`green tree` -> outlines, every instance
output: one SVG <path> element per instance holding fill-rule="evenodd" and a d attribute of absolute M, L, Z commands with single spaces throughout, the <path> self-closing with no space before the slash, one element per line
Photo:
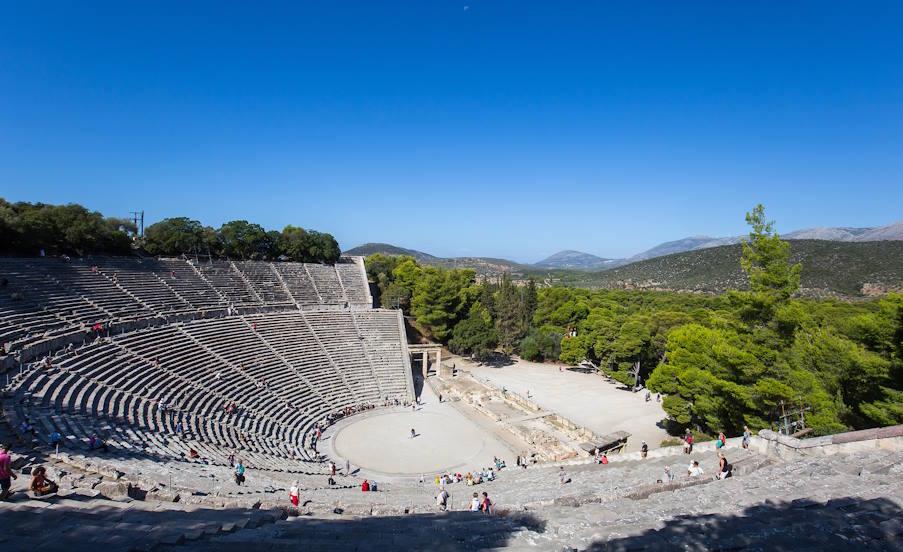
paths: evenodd
<path fill-rule="evenodd" d="M 198 221 L 183 217 L 168 218 L 148 226 L 145 230 L 144 248 L 153 255 L 165 255 L 176 256 L 193 252 L 203 251 L 204 231 L 203 225 Z"/>
<path fill-rule="evenodd" d="M 409 296 L 413 295 L 415 289 L 418 283 L 425 275 L 425 271 L 418 265 L 412 257 L 407 257 L 398 263 L 392 271 L 392 281 L 407 291 Z M 431 276 L 436 277 L 435 272 Z M 428 270 L 433 267 L 427 267 Z"/>
<path fill-rule="evenodd" d="M 261 247 L 261 243 L 265 238 L 266 232 L 260 225 L 251 223 L 245 220 L 235 220 L 223 224 L 217 233 L 220 253 L 227 257 L 242 259 L 249 259 L 258 258 Z"/>
<path fill-rule="evenodd" d="M 527 283 L 523 290 L 523 314 L 522 328 L 530 328 L 533 323 L 533 318 L 538 307 L 538 295 L 536 283 L 531 277 Z"/>
<path fill-rule="evenodd" d="M 449 343 L 450 350 L 457 354 L 469 354 L 478 360 L 483 360 L 491 354 L 497 345 L 497 333 L 492 324 L 490 312 L 477 302 L 471 309 L 469 315 L 454 326 L 452 338 Z"/>
<path fill-rule="evenodd" d="M 320 232 L 313 230 L 307 230 L 307 246 L 308 258 L 310 262 L 335 263 L 341 255 L 341 251 L 337 242 L 331 234 Z"/>
<path fill-rule="evenodd" d="M 431 267 L 424 267 L 415 285 L 411 300 L 411 311 L 419 323 L 428 327 L 436 340 L 445 343 L 450 338 L 454 326 L 471 305 L 467 302 L 472 299 L 468 289 L 472 286 L 475 275 L 474 270 L 448 270 Z M 399 282 L 399 265 L 396 269 L 396 282 Z"/>
<path fill-rule="evenodd" d="M 789 243 L 780 239 L 779 235 L 774 230 L 774 221 L 766 222 L 763 205 L 758 204 L 751 213 L 746 213 L 746 220 L 751 228 L 748 238 L 742 240 L 743 252 L 740 265 L 749 277 L 751 290 L 766 296 L 777 302 L 785 301 L 799 289 L 802 264 L 789 264 L 790 247 Z"/>
<path fill-rule="evenodd" d="M 521 292 L 505 274 L 501 280 L 500 287 L 495 300 L 495 316 L 499 339 L 499 343 L 503 351 L 507 354 L 515 353 L 519 343 L 525 333 L 525 318 L 524 303 Z"/>
<path fill-rule="evenodd" d="M 295 262 L 309 262 L 311 259 L 309 248 L 309 234 L 302 228 L 287 224 L 282 231 L 278 243 L 278 250 L 280 254 Z"/>

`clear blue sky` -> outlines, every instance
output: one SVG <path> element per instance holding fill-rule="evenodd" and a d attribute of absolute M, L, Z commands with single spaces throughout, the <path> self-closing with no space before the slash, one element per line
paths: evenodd
<path fill-rule="evenodd" d="M 278 230 L 288 223 L 331 232 L 345 249 L 366 241 L 384 241 L 441 255 L 492 255 L 532 262 L 565 247 L 612 257 L 630 255 L 663 241 L 694 234 L 733 235 L 744 233 L 743 214 L 760 201 L 783 232 L 810 226 L 875 226 L 903 219 L 903 2 L 665 2 L 661 3 L 428 1 L 404 3 L 132 2 L 0 2 L 0 196 L 13 201 L 78 202 L 112 216 L 144 208 L 149 222 L 183 214 L 214 226 L 241 217 Z"/>

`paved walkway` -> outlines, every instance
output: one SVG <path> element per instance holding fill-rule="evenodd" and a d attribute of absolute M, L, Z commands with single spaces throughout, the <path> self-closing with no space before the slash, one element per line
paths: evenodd
<path fill-rule="evenodd" d="M 525 396 L 528 389 L 535 403 L 545 410 L 554 412 L 601 435 L 618 430 L 625 430 L 632 434 L 627 447 L 627 451 L 639 451 L 642 440 L 646 440 L 651 449 L 658 448 L 661 441 L 669 436 L 657 424 L 667 416 L 658 402 L 645 402 L 644 393 L 634 393 L 621 389 L 597 375 L 564 370 L 560 372 L 557 366 L 519 360 L 509 366 L 498 368 L 477 365 L 459 357 L 454 357 L 452 361 L 456 366 L 469 371 L 476 377 Z"/>

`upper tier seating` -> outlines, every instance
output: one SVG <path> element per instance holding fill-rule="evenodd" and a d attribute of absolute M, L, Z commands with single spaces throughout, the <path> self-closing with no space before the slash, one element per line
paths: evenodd
<path fill-rule="evenodd" d="M 336 263 L 335 268 L 349 303 L 354 304 L 365 304 L 369 306 L 370 302 L 366 277 L 363 273 L 363 267 L 355 263 Z"/>
<path fill-rule="evenodd" d="M 0 292 L 0 345 L 9 344 L 9 350 L 56 335 L 90 327 L 96 324 L 118 323 L 178 315 L 201 315 L 214 310 L 225 311 L 229 308 L 272 309 L 339 309 L 353 305 L 357 308 L 371 307 L 366 276 L 359 261 L 344 259 L 335 265 L 192 259 L 188 260 L 129 257 L 100 257 L 68 260 L 48 258 L 0 258 L 0 276 L 4 283 Z"/>
<path fill-rule="evenodd" d="M 291 299 L 280 279 L 273 265 L 269 263 L 249 261 L 243 262 L 235 262 L 235 266 L 254 290 L 263 303 L 270 304 L 278 304 L 291 303 Z"/>
<path fill-rule="evenodd" d="M 248 304 L 259 304 L 263 302 L 235 267 L 232 262 L 220 260 L 211 260 L 196 262 L 190 261 L 202 277 L 208 281 L 230 303 L 237 306 Z"/>

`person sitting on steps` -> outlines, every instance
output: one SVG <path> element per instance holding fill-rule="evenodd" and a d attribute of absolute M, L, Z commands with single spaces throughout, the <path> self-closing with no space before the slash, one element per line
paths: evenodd
<path fill-rule="evenodd" d="M 38 466 L 32 472 L 32 478 L 28 489 L 36 496 L 43 496 L 57 492 L 58 488 L 54 482 L 46 478 L 46 469 L 42 466 Z"/>

